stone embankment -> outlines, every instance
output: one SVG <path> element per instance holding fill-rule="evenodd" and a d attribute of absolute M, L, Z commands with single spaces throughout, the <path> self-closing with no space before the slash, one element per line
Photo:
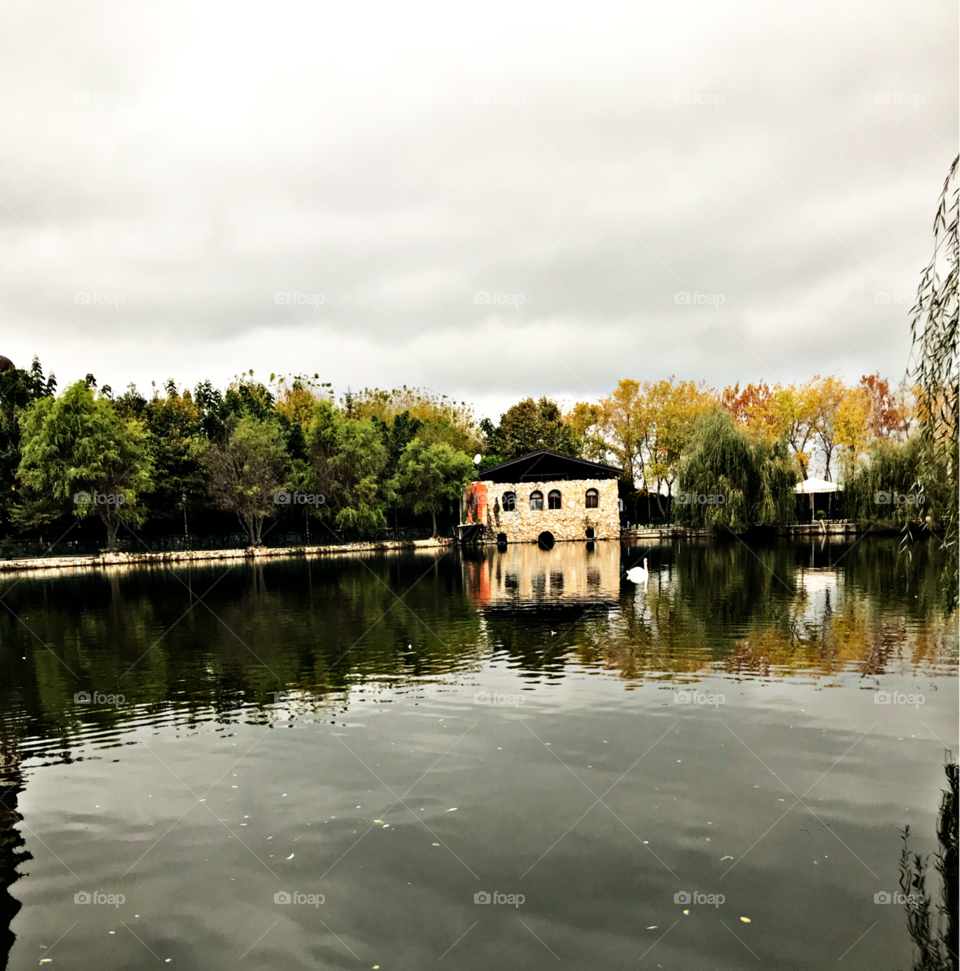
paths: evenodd
<path fill-rule="evenodd" d="M 0 560 L 0 572 L 39 571 L 64 571 L 77 569 L 162 564 L 174 562 L 201 562 L 231 560 L 260 560 L 269 558 L 376 552 L 436 550 L 449 548 L 454 542 L 448 538 L 438 538 L 433 540 L 364 542 L 345 544 L 271 548 L 261 547 L 242 549 L 151 552 L 137 553 L 102 553 L 97 555 L 30 558 Z"/>

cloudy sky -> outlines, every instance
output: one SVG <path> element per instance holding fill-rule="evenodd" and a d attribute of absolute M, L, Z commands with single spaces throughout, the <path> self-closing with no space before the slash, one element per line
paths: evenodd
<path fill-rule="evenodd" d="M 789 381 L 832 372 L 855 382 L 866 371 L 901 378 L 908 355 L 908 312 L 920 270 L 930 256 L 933 207 L 958 141 L 957 5 L 878 2 L 588 3 L 210 3 L 13 0 L 0 9 L 5 55 L 0 71 L 2 264 L 0 351 L 23 367 L 37 354 L 63 385 L 90 372 L 118 390 L 131 381 L 226 382 L 239 371 L 317 374 L 337 387 L 420 385 L 470 402 L 492 417 L 521 396 L 546 394 L 568 401 L 596 399 L 626 376 L 646 381 L 674 374 L 718 385 L 754 380 Z"/>

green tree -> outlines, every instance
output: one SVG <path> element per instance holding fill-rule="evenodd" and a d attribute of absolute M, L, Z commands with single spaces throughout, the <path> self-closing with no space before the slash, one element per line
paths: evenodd
<path fill-rule="evenodd" d="M 452 502 L 459 501 L 463 494 L 465 484 L 472 478 L 474 469 L 471 458 L 443 443 L 427 444 L 415 438 L 408 444 L 400 458 L 399 467 L 393 487 L 404 503 L 417 515 L 429 512 L 432 519 L 432 537 L 437 535 L 437 513 Z"/>
<path fill-rule="evenodd" d="M 201 414 L 188 389 L 181 394 L 172 379 L 165 384 L 166 396 L 155 395 L 142 409 L 142 418 L 151 438 L 155 471 L 156 487 L 148 502 L 150 519 L 171 520 L 181 515 L 185 496 L 187 501 L 193 508 L 205 506 L 207 499 L 207 481 L 203 460 L 210 443 L 203 431 Z"/>
<path fill-rule="evenodd" d="M 386 527 L 384 506 L 392 497 L 389 481 L 384 475 L 389 455 L 377 425 L 371 420 L 350 419 L 327 399 L 316 403 L 312 419 L 306 431 L 306 453 L 312 489 L 325 497 L 324 503 L 315 510 L 320 517 L 332 517 L 337 528 L 367 534 Z"/>
<path fill-rule="evenodd" d="M 116 549 L 118 528 L 121 524 L 138 525 L 146 515 L 141 496 L 153 489 L 153 466 L 147 430 L 140 420 L 121 416 L 108 398 L 97 396 L 84 380 L 71 385 L 60 398 L 43 397 L 33 402 L 22 414 L 20 420 L 22 456 L 17 474 L 31 498 L 53 502 L 59 511 L 71 503 L 74 516 L 98 515 L 106 526 L 108 549 Z"/>
<path fill-rule="evenodd" d="M 576 430 L 566 423 L 556 402 L 543 397 L 538 401 L 528 398 L 510 407 L 501 417 L 499 426 L 495 427 L 487 419 L 480 425 L 487 434 L 487 450 L 499 456 L 503 462 L 531 452 L 546 449 L 578 457 L 580 453 L 580 442 Z"/>
<path fill-rule="evenodd" d="M 692 526 L 723 526 L 738 534 L 753 525 L 784 523 L 793 518 L 795 506 L 796 467 L 783 440 L 771 443 L 761 438 L 753 438 L 742 428 L 737 426 L 729 412 L 719 407 L 700 418 L 679 467 L 678 490 L 674 506 L 678 523 Z"/>
<path fill-rule="evenodd" d="M 276 493 L 284 490 L 288 482 L 289 460 L 280 423 L 272 417 L 260 419 L 251 414 L 232 419 L 232 428 L 225 442 L 212 445 L 205 458 L 209 492 L 215 503 L 223 510 L 237 515 L 251 546 L 261 545 L 264 520 L 277 512 Z"/>
<path fill-rule="evenodd" d="M 56 380 L 53 375 L 45 379 L 39 360 L 35 357 L 29 370 L 12 369 L 0 372 L 0 517 L 10 514 L 16 501 L 17 470 L 21 460 L 21 436 L 19 419 L 24 410 L 35 400 L 55 396 Z"/>
<path fill-rule="evenodd" d="M 874 441 L 869 448 L 867 460 L 850 469 L 844 483 L 844 500 L 848 515 L 860 522 L 903 527 L 920 522 L 939 533 L 956 499 L 947 470 L 930 452 L 928 444 L 919 433 L 902 443 L 884 439 Z M 917 487 L 922 480 L 923 492 Z"/>

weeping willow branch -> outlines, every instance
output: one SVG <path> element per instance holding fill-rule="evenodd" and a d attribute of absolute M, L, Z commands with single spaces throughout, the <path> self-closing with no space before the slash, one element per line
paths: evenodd
<path fill-rule="evenodd" d="M 921 276 L 911 320 L 912 352 L 908 374 L 917 384 L 918 415 L 925 456 L 917 487 L 924 489 L 929 478 L 945 476 L 953 497 L 942 523 L 941 541 L 953 552 L 945 580 L 950 607 L 956 606 L 958 578 L 958 428 L 960 388 L 960 371 L 958 367 L 958 269 L 960 265 L 960 238 L 957 233 L 960 213 L 960 193 L 958 189 L 958 156 L 952 163 L 940 194 L 933 224 L 934 247 L 931 259 Z"/>

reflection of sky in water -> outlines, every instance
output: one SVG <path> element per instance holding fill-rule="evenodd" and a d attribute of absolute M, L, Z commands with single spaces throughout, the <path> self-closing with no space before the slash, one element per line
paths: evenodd
<path fill-rule="evenodd" d="M 375 967 L 416 970 L 439 962 L 470 971 L 502 966 L 528 971 L 555 962 L 539 938 L 570 968 L 630 967 L 668 930 L 640 968 L 824 967 L 909 967 L 909 947 L 901 911 L 872 903 L 877 889 L 895 889 L 902 827 L 909 822 L 917 852 L 932 853 L 944 746 L 955 742 L 956 722 L 955 631 L 932 607 L 941 564 L 921 550 L 910 563 L 870 538 L 853 549 L 781 546 L 751 551 L 739 544 L 622 549 L 618 543 L 564 544 L 424 556 L 349 558 L 191 571 L 209 609 L 184 613 L 184 591 L 167 570 L 18 582 L 9 593 L 10 606 L 96 691 L 124 691 L 120 709 L 77 708 L 72 675 L 10 615 L 0 618 L 0 714 L 11 754 L 22 758 L 24 790 L 16 796 L 30 861 L 11 890 L 24 907 L 15 919 L 11 968 L 34 965 L 56 943 L 51 968 L 144 967 L 170 957 L 172 968 L 251 968 Z M 120 913 L 74 907 L 72 894 L 83 889 L 126 892 L 129 906 Z M 679 914 L 673 895 L 680 889 L 725 893 L 724 909 Z M 527 894 L 522 914 L 473 905 L 480 889 Z M 278 889 L 327 895 L 322 911 L 273 904 Z M 924 708 L 873 703 L 878 690 L 925 695 Z M 676 703 L 680 687 L 724 699 L 722 706 Z M 643 554 L 651 561 L 647 588 L 622 579 Z"/>

